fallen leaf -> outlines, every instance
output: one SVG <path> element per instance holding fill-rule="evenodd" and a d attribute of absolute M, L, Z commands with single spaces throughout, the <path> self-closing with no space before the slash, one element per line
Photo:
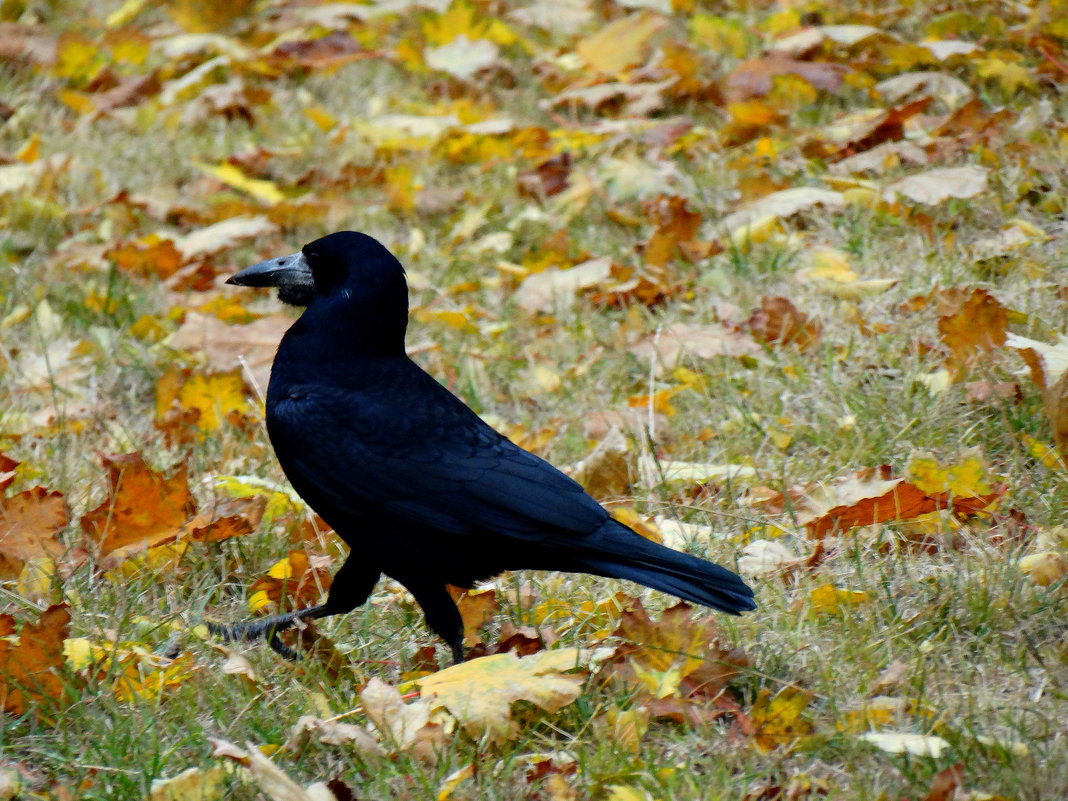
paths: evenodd
<path fill-rule="evenodd" d="M 0 614 L 0 708 L 12 715 L 20 716 L 36 706 L 48 715 L 62 706 L 69 692 L 69 686 L 65 680 L 63 643 L 69 634 L 70 614 L 68 605 L 52 605 L 41 613 L 38 622 L 26 622 L 18 632 L 17 642 L 13 642 L 10 636 L 16 634 L 15 618 L 8 614 Z"/>
<path fill-rule="evenodd" d="M 1044 587 L 1059 582 L 1068 577 L 1068 561 L 1064 554 L 1054 551 L 1048 551 L 1029 555 L 1021 558 L 1018 564 L 1018 569 L 1033 583 Z"/>
<path fill-rule="evenodd" d="M 475 738 L 485 736 L 497 742 L 513 739 L 519 734 L 519 725 L 510 717 L 510 705 L 517 701 L 526 701 L 552 713 L 574 701 L 579 695 L 585 680 L 584 675 L 564 672 L 583 667 L 588 657 L 581 649 L 570 648 L 542 652 L 521 658 L 510 652 L 484 657 L 453 666 L 416 681 L 424 698 L 445 706 Z"/>
<path fill-rule="evenodd" d="M 978 353 L 987 354 L 1006 342 L 1009 310 L 1004 306 L 985 289 L 975 289 L 956 313 L 942 317 L 938 320 L 938 328 L 942 341 L 950 350 L 957 361 L 963 361 Z"/>
<path fill-rule="evenodd" d="M 168 342 L 169 346 L 178 350 L 204 353 L 209 364 L 216 370 L 246 369 L 245 377 L 253 384 L 254 393 L 259 397 L 264 397 L 269 379 L 270 368 L 282 336 L 293 322 L 291 318 L 280 315 L 267 316 L 246 324 L 228 324 L 214 316 L 191 311 L 186 313 L 183 323 Z"/>
<path fill-rule="evenodd" d="M 62 495 L 39 486 L 10 497 L 0 498 L 0 579 L 17 579 L 27 562 L 45 559 L 56 561 L 66 550 L 58 536 L 68 523 L 69 518 L 65 499 Z"/>
<path fill-rule="evenodd" d="M 452 730 L 452 722 L 450 718 L 443 719 L 434 713 L 437 705 L 432 699 L 422 698 L 406 704 L 397 689 L 374 677 L 367 684 L 359 695 L 364 710 L 385 743 L 398 752 L 410 752 L 419 758 L 432 763 L 436 761 L 436 754 L 443 746 L 446 735 Z"/>
<path fill-rule="evenodd" d="M 763 349 L 750 335 L 720 323 L 705 324 L 673 323 L 640 341 L 631 348 L 632 354 L 644 361 L 655 358 L 656 367 L 669 370 L 692 359 L 712 359 L 718 357 L 738 358 L 749 357 L 761 362 L 765 358 Z"/>
<path fill-rule="evenodd" d="M 884 195 L 891 200 L 896 193 L 916 202 L 927 205 L 937 205 L 951 198 L 971 198 L 985 191 L 987 186 L 988 169 L 976 166 L 966 166 L 953 168 L 941 168 L 911 175 L 894 182 L 887 186 Z"/>
<path fill-rule="evenodd" d="M 792 302 L 784 297 L 770 297 L 764 296 L 761 300 L 761 307 L 752 314 L 746 324 L 756 339 L 771 344 L 787 345 L 794 344 L 801 350 L 805 350 L 819 343 L 822 332 L 822 325 L 818 320 L 800 312 Z"/>
<path fill-rule="evenodd" d="M 733 239 L 739 231 L 760 226 L 762 220 L 770 219 L 783 220 L 819 205 L 832 211 L 844 207 L 845 199 L 841 193 L 830 190 L 811 187 L 798 187 L 771 193 L 722 218 L 718 224 Z"/>
<path fill-rule="evenodd" d="M 464 646 L 471 647 L 480 642 L 479 631 L 482 627 L 491 621 L 498 609 L 498 605 L 495 591 L 491 589 L 475 590 L 449 585 L 445 586 L 460 612 L 464 630 Z"/>
<path fill-rule="evenodd" d="M 598 285 L 611 275 L 611 259 L 606 257 L 587 261 L 566 269 L 552 267 L 526 277 L 513 295 L 514 303 L 528 313 L 553 311 L 556 303 L 570 302 L 578 291 Z"/>
<path fill-rule="evenodd" d="M 615 74 L 644 61 L 647 53 L 649 39 L 669 24 L 666 19 L 654 13 L 643 11 L 619 18 L 578 42 L 575 52 L 595 70 L 602 73 Z"/>
<path fill-rule="evenodd" d="M 858 739 L 869 743 L 886 752 L 896 754 L 906 753 L 917 756 L 924 756 L 938 759 L 950 744 L 942 738 L 934 736 L 897 732 L 868 732 L 860 735 Z"/>
<path fill-rule="evenodd" d="M 754 703 L 750 716 L 754 729 L 751 739 L 759 750 L 766 753 L 781 747 L 788 749 L 798 740 L 812 734 L 816 728 L 803 714 L 812 698 L 812 693 L 793 686 L 785 686 L 773 696 L 767 689 L 762 689 Z"/>
<path fill-rule="evenodd" d="M 962 785 L 964 780 L 964 764 L 959 762 L 938 772 L 932 779 L 930 791 L 922 801 L 950 801 L 955 795 L 956 789 Z"/>
<path fill-rule="evenodd" d="M 187 483 L 187 469 L 183 463 L 169 478 L 151 469 L 137 452 L 120 456 L 107 456 L 103 460 L 108 472 L 108 498 L 81 518 L 81 525 L 93 546 L 101 556 L 161 545 L 177 538 L 185 523 L 196 514 L 196 505 Z"/>

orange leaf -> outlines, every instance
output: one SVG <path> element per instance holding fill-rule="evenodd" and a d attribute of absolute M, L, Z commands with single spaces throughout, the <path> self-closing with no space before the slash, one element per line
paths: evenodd
<path fill-rule="evenodd" d="M 491 589 L 483 590 L 471 590 L 447 584 L 447 589 L 460 612 L 464 628 L 464 644 L 469 647 L 477 645 L 480 641 L 478 634 L 480 628 L 491 620 L 498 608 L 495 592 Z"/>
<path fill-rule="evenodd" d="M 942 340 L 952 352 L 955 360 L 962 361 L 978 352 L 989 353 L 996 347 L 1004 344 L 1007 337 L 1008 309 L 984 289 L 975 289 L 957 312 L 940 318 L 938 327 Z"/>
<path fill-rule="evenodd" d="M 772 697 L 767 689 L 761 690 L 751 712 L 751 718 L 754 729 L 753 741 L 759 750 L 767 752 L 781 746 L 788 747 L 799 738 L 811 734 L 814 730 L 813 724 L 802 716 L 812 697 L 812 693 L 793 686 L 786 686 Z"/>
<path fill-rule="evenodd" d="M 39 486 L 8 498 L 0 499 L 0 579 L 16 578 L 27 561 L 43 558 L 57 559 L 64 552 L 64 547 L 57 538 L 58 533 L 66 526 L 69 518 L 65 501 L 62 495 Z"/>
<path fill-rule="evenodd" d="M 103 557 L 120 550 L 157 546 L 177 539 L 185 524 L 196 513 L 196 505 L 187 483 L 186 466 L 182 464 L 169 479 L 150 468 L 138 452 L 120 456 L 104 457 L 104 463 L 108 470 L 108 499 L 81 518 L 81 526 Z"/>
<path fill-rule="evenodd" d="M 14 618 L 10 615 L 0 615 L 0 707 L 13 715 L 22 715 L 33 705 L 58 708 L 67 692 L 63 677 L 65 666 L 63 642 L 69 635 L 70 614 L 67 605 L 54 605 L 45 610 L 37 623 L 28 622 L 23 625 L 17 643 L 12 643 L 7 636 L 15 632 Z"/>
<path fill-rule="evenodd" d="M 249 589 L 249 605 L 252 612 L 266 611 L 272 608 L 279 611 L 287 611 L 313 606 L 331 585 L 332 577 L 327 565 L 330 560 L 323 557 L 310 557 L 304 550 L 292 550 L 269 570 L 267 575 L 256 580 Z"/>
<path fill-rule="evenodd" d="M 798 310 L 791 301 L 783 297 L 766 297 L 761 298 L 761 308 L 755 311 L 746 323 L 757 339 L 765 342 L 785 345 L 792 344 L 803 350 L 817 344 L 822 334 L 822 326 L 818 319 L 811 318 Z"/>

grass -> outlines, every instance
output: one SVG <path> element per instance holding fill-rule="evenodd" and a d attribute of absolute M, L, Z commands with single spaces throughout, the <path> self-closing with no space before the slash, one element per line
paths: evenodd
<path fill-rule="evenodd" d="M 671 165 L 712 238 L 717 220 L 736 207 L 743 179 L 767 173 L 794 186 L 823 185 L 827 165 L 802 158 L 797 143 L 841 112 L 875 104 L 859 83 L 790 111 L 783 126 L 765 132 L 780 152 L 762 163 L 750 142 L 723 146 L 715 136 L 658 161 L 636 136 L 577 138 L 598 116 L 585 111 L 550 116 L 537 105 L 548 93 L 525 55 L 507 51 L 515 86 L 474 89 L 373 59 L 322 72 L 266 79 L 235 69 L 230 73 L 272 92 L 252 124 L 215 115 L 189 124 L 151 102 L 88 122 L 58 101 L 55 91 L 78 82 L 14 63 L 0 64 L 0 97 L 18 111 L 0 130 L 0 152 L 13 153 L 38 133 L 43 154 L 74 153 L 76 159 L 51 190 L 0 195 L 0 315 L 3 319 L 0 418 L 3 451 L 23 462 L 12 492 L 40 484 L 64 494 L 73 514 L 64 541 L 79 541 L 78 517 L 107 496 L 98 454 L 136 450 L 161 469 L 185 460 L 202 507 L 211 499 L 210 476 L 232 474 L 284 481 L 261 428 L 227 428 L 193 445 L 168 446 L 154 426 L 156 380 L 184 355 L 130 334 L 132 324 L 149 314 L 173 331 L 170 309 L 197 306 L 206 296 L 130 275 L 110 264 L 70 268 L 63 249 L 133 240 L 160 229 L 185 233 L 226 207 L 257 210 L 246 198 L 207 181 L 196 167 L 262 146 L 271 177 L 288 187 L 313 168 L 312 195 L 326 205 L 309 219 L 283 220 L 278 234 L 219 253 L 214 268 L 222 275 L 341 227 L 365 230 L 391 245 L 413 276 L 412 308 L 464 310 L 472 326 L 457 328 L 438 318 L 410 323 L 409 342 L 434 343 L 416 358 L 479 412 L 518 434 L 551 431 L 538 452 L 558 466 L 576 462 L 596 444 L 585 434 L 593 414 L 626 411 L 628 397 L 651 392 L 648 364 L 630 352 L 636 341 L 673 322 L 744 321 L 765 295 L 783 295 L 824 324 L 821 342 L 812 349 L 769 348 L 763 360 L 688 360 L 704 383 L 673 398 L 677 413 L 658 422 L 657 453 L 666 459 L 752 465 L 759 480 L 720 484 L 690 507 L 668 486 L 636 486 L 628 502 L 645 512 L 668 510 L 724 535 L 700 545 L 710 558 L 730 566 L 749 540 L 785 530 L 782 542 L 801 555 L 812 549 L 797 522 L 746 503 L 750 482 L 784 490 L 888 463 L 899 476 L 911 453 L 929 450 L 946 464 L 976 446 L 1009 489 L 1001 507 L 1021 510 L 1032 530 L 1056 542 L 1068 499 L 1064 470 L 1049 470 L 1028 454 L 1021 435 L 1051 439 L 1041 397 L 1014 351 L 1000 348 L 969 368 L 967 380 L 1018 381 L 1020 397 L 971 403 L 961 382 L 934 396 L 918 379 L 943 366 L 934 306 L 907 315 L 900 304 L 940 287 L 984 287 L 1017 312 L 1011 330 L 1047 342 L 1068 328 L 1063 220 L 1063 134 L 1057 122 L 1014 133 L 992 146 L 966 142 L 948 163 L 990 166 L 990 192 L 907 213 L 853 206 L 833 214 L 815 208 L 790 220 L 779 238 L 672 267 L 684 289 L 658 308 L 599 308 L 581 299 L 532 316 L 513 304 L 516 282 L 501 265 L 536 261 L 552 234 L 565 232 L 570 260 L 606 254 L 627 268 L 643 266 L 634 248 L 653 230 L 647 211 L 604 177 L 612 158 L 638 167 Z M 750 712 L 761 691 L 794 685 L 808 690 L 815 735 L 790 748 L 762 753 L 722 721 L 694 726 L 654 719 L 635 749 L 602 729 L 605 710 L 641 707 L 633 692 L 591 678 L 578 700 L 551 717 L 527 711 L 519 740 L 492 747 L 457 732 L 432 766 L 405 755 L 385 759 L 317 742 L 274 754 L 275 763 L 301 783 L 340 778 L 361 798 L 433 798 L 448 775 L 469 764 L 477 768 L 448 798 L 742 798 L 774 798 L 773 786 L 840 799 L 923 797 L 936 771 L 962 761 L 967 789 L 1020 800 L 1054 798 L 1068 785 L 1068 654 L 1063 640 L 1068 601 L 1062 585 L 1036 587 L 1016 568 L 1021 550 L 990 544 L 980 525 L 964 531 L 964 546 L 925 553 L 894 545 L 901 523 L 840 537 L 835 556 L 790 586 L 774 578 L 758 583 L 758 612 L 720 623 L 725 640 L 746 650 L 753 665 L 729 685 L 742 709 Z M 0 769 L 23 771 L 27 798 L 147 798 L 154 780 L 217 764 L 209 738 L 281 746 L 300 715 L 349 712 L 371 676 L 398 685 L 434 641 L 410 596 L 384 582 L 366 606 L 320 627 L 346 658 L 339 675 L 317 659 L 290 665 L 259 645 L 239 648 L 259 676 L 257 683 L 221 671 L 224 658 L 207 641 L 183 636 L 196 672 L 162 695 L 119 701 L 113 671 L 92 677 L 57 725 L 8 715 L 0 739 Z M 229 620 L 246 615 L 248 587 L 291 547 L 281 526 L 188 550 L 176 570 L 143 570 L 112 581 L 88 562 L 56 585 L 73 609 L 73 636 L 158 649 L 202 619 Z M 302 111 L 320 105 L 355 130 L 379 108 L 392 113 L 433 114 L 465 99 L 525 124 L 562 132 L 574 157 L 572 185 L 588 177 L 596 187 L 584 204 L 519 196 L 515 173 L 536 165 L 523 157 L 453 163 L 440 145 L 414 151 L 377 149 L 359 134 L 324 135 Z M 889 755 L 857 738 L 876 678 L 895 658 L 907 664 L 895 713 L 874 727 L 939 735 L 950 743 L 940 759 Z M 562 605 L 562 645 L 589 647 L 595 630 L 578 608 L 621 589 L 618 581 L 523 573 L 499 581 L 502 600 L 524 585 Z M 1014 92 L 981 77 L 963 58 L 944 68 L 978 91 L 986 107 L 1002 105 L 1019 117 L 1047 104 L 1051 121 L 1065 117 L 1057 75 Z M 897 280 L 886 293 L 846 303 L 797 276 L 826 248 L 843 251 L 859 276 Z M 462 200 L 444 209 L 391 207 L 375 171 L 408 166 L 417 185 L 458 189 Z M 996 263 L 974 262 L 969 249 L 1016 217 L 1052 234 Z M 871 597 L 838 615 L 807 615 L 808 591 L 830 583 Z M 416 35 L 430 11 L 352 28 L 390 48 Z M 875 21 L 914 43 L 942 16 L 933 4 L 918 3 L 897 19 Z M 96 4 L 79 20 L 41 4 L 44 29 L 99 34 L 99 19 L 114 9 Z M 719 135 L 727 119 L 723 108 L 684 98 L 668 105 Z M 44 359 L 45 381 L 29 381 L 27 368 L 65 340 L 84 344 L 69 366 Z M 4 605 L 20 620 L 35 619 L 39 606 L 12 581 L 0 586 Z M 530 777 L 532 754 L 575 767 L 560 786 Z M 738 7 L 723 14 L 765 33 L 779 8 Z M 482 635 L 491 643 L 503 623 L 531 624 L 530 608 L 509 601 Z M 122 189 L 173 209 L 167 220 L 111 198 Z M 828 22 L 871 22 L 871 15 L 848 4 L 823 11 Z M 515 238 L 504 254 L 478 250 L 479 237 L 506 230 Z M 995 42 L 1034 70 L 1037 57 L 1004 32 Z M 163 12 L 149 9 L 136 23 L 154 35 L 171 30 Z M 226 799 L 262 798 L 254 783 L 228 781 Z M 555 390 L 530 383 L 534 366 L 548 366 L 561 378 Z M 736 61 L 708 52 L 705 68 L 729 74 Z M 857 59 L 877 80 L 906 69 Z M 278 310 L 267 294 L 242 300 L 260 314 Z M 652 609 L 672 599 L 626 585 Z M 112 311 L 86 304 L 89 293 L 118 302 Z M 483 220 L 463 233 L 465 216 L 485 206 Z M 770 434 L 782 426 L 793 438 L 783 449 Z M 974 3 L 976 16 L 1001 12 L 1001 5 Z M 636 228 L 609 217 L 610 210 L 640 219 Z M 675 20 L 668 34 L 686 38 L 685 20 Z M 53 407 L 55 424 L 30 420 Z M 265 17 L 235 26 L 263 30 Z M 165 79 L 184 69 L 164 61 Z"/>

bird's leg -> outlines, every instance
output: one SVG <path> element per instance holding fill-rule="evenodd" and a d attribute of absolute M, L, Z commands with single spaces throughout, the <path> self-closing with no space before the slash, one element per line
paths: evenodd
<path fill-rule="evenodd" d="M 299 655 L 280 640 L 279 633 L 295 625 L 298 621 L 321 618 L 333 614 L 327 603 L 316 606 L 268 617 L 235 624 L 219 624 L 208 621 L 207 626 L 211 632 L 227 641 L 241 640 L 250 641 L 266 637 L 269 646 L 277 653 L 288 659 L 296 659 Z"/>
<path fill-rule="evenodd" d="M 207 623 L 210 631 L 228 641 L 238 640 L 251 641 L 265 636 L 270 648 L 287 659 L 296 660 L 300 655 L 280 640 L 279 633 L 295 625 L 298 621 L 316 619 L 337 614 L 344 614 L 364 603 L 376 584 L 381 572 L 377 570 L 348 557 L 333 578 L 326 603 L 320 605 L 291 612 L 234 624 Z"/>
<path fill-rule="evenodd" d="M 434 585 L 402 582 L 413 595 L 423 610 L 427 624 L 450 648 L 454 664 L 459 664 L 464 661 L 463 634 L 463 623 L 458 608 L 443 585 Z"/>

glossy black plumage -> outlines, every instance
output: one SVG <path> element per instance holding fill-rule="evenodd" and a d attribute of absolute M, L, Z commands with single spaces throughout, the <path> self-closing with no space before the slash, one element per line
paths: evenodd
<path fill-rule="evenodd" d="M 614 520 L 576 482 L 500 435 L 406 356 L 403 343 L 407 320 L 407 289 L 402 266 L 380 243 L 362 233 L 340 232 L 308 244 L 301 253 L 253 266 L 230 279 L 230 283 L 279 286 L 279 297 L 308 307 L 284 336 L 275 359 L 267 396 L 267 429 L 280 463 L 296 491 L 330 524 L 352 549 L 323 606 L 244 626 L 218 628 L 228 636 L 249 637 L 270 634 L 296 619 L 347 612 L 364 602 L 382 572 L 404 584 L 422 606 L 430 626 L 451 646 L 455 660 L 462 658 L 460 617 L 444 585 L 468 586 L 506 570 L 529 568 L 581 572 L 631 580 L 732 614 L 754 608 L 751 590 L 732 572 L 701 559 L 654 544 Z"/>

